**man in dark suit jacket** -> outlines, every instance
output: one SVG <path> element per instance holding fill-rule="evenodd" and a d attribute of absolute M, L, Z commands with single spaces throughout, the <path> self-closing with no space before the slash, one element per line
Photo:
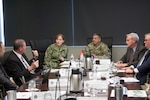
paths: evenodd
<path fill-rule="evenodd" d="M 16 90 L 17 88 L 17 86 L 14 82 L 12 78 L 8 76 L 4 68 L 1 63 L 0 61 L 0 84 L 3 86 L 5 90 L 2 91 L 4 92 L 8 90 Z M 3 43 L 1 41 L 0 43 L 0 58 L 1 60 L 3 56 L 5 51 L 5 47 Z M 6 94 L 4 93 L 3 93 L 4 95 Z"/>
<path fill-rule="evenodd" d="M 39 66 L 39 64 L 38 60 L 36 60 L 36 61 L 32 59 L 33 60 L 29 61 L 25 54 L 24 55 L 26 48 L 26 42 L 22 39 L 16 39 L 14 43 L 14 50 L 11 52 L 10 53 L 8 57 L 5 62 L 6 68 L 6 70 L 9 75 L 9 76 L 13 77 L 15 82 L 16 82 L 16 84 L 20 86 L 25 81 L 29 81 L 31 79 L 35 76 L 34 70 Z M 38 53 L 36 52 L 38 51 L 33 51 L 34 57 L 34 59 L 37 59 Z M 24 79 L 25 77 L 25 80 Z"/>
<path fill-rule="evenodd" d="M 135 73 L 138 80 L 139 79 L 140 80 L 140 84 L 142 85 L 146 82 L 147 74 L 150 73 L 150 50 L 149 52 L 150 48 L 150 33 L 146 33 L 148 34 L 145 34 L 145 38 L 144 43 L 145 43 L 145 47 L 148 49 L 140 60 L 140 61 L 134 64 L 129 67 L 124 68 L 125 72 L 128 73 Z"/>
<path fill-rule="evenodd" d="M 138 44 L 139 40 L 139 38 L 138 34 L 134 33 L 129 33 L 131 34 L 127 34 L 126 37 L 126 41 L 127 47 L 128 45 L 127 51 L 123 57 L 116 63 L 117 67 L 121 68 L 124 67 L 130 66 L 130 65 L 139 61 L 147 49 L 142 45 Z"/>

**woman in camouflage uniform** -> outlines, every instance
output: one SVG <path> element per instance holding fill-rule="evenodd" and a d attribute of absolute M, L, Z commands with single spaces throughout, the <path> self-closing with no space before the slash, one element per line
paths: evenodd
<path fill-rule="evenodd" d="M 68 49 L 68 48 L 64 43 L 64 35 L 62 34 L 57 34 L 56 37 L 56 43 L 51 44 L 47 49 L 45 53 L 44 63 L 49 67 L 55 68 L 59 68 L 59 64 L 67 59 Z"/>

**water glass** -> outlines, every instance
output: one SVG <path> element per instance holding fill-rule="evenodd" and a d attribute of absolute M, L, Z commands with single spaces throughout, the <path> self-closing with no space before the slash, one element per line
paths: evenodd
<path fill-rule="evenodd" d="M 28 84 L 28 89 L 31 91 L 35 89 L 36 87 L 36 81 L 34 80 L 30 80 Z"/>
<path fill-rule="evenodd" d="M 44 100 L 52 100 L 52 97 L 50 92 L 46 92 L 44 95 Z"/>
<path fill-rule="evenodd" d="M 91 96 L 94 97 L 97 95 L 98 90 L 95 88 L 91 88 L 90 93 L 91 91 Z"/>
<path fill-rule="evenodd" d="M 149 95 L 150 91 L 150 74 L 147 75 L 146 83 L 145 84 L 147 88 L 146 87 L 146 91 Z"/>

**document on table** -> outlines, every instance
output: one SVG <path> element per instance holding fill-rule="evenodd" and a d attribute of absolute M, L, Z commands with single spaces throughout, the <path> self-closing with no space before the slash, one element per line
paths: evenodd
<path fill-rule="evenodd" d="M 127 92 L 127 96 L 130 97 L 147 97 L 146 91 L 144 90 L 128 90 Z"/>
<path fill-rule="evenodd" d="M 125 95 L 127 95 L 127 97 L 147 97 L 146 91 L 144 90 L 127 90 L 126 93 L 122 93 Z M 115 91 L 113 89 L 111 92 L 111 96 L 110 94 L 111 97 L 115 97 Z"/>
<path fill-rule="evenodd" d="M 125 72 L 125 70 L 117 69 L 118 74 L 120 72 Z"/>
<path fill-rule="evenodd" d="M 59 71 L 61 69 L 51 69 L 51 73 L 54 73 Z"/>
<path fill-rule="evenodd" d="M 20 99 L 28 99 L 32 96 L 32 92 L 17 92 L 17 97 L 15 98 Z"/>
<path fill-rule="evenodd" d="M 70 63 L 70 61 L 66 61 L 62 62 L 59 64 L 60 66 L 65 65 L 69 65 Z"/>
<path fill-rule="evenodd" d="M 124 80 L 124 82 L 139 82 L 139 80 L 133 77 L 122 77 L 120 78 Z"/>
<path fill-rule="evenodd" d="M 108 100 L 108 97 L 77 97 L 77 100 Z"/>

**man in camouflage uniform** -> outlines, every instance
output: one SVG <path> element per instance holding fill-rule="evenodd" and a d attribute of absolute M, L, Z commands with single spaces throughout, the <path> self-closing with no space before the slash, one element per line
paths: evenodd
<path fill-rule="evenodd" d="M 91 56 L 91 55 L 95 58 L 106 58 L 104 57 L 110 58 L 111 54 L 109 49 L 107 45 L 103 42 L 102 43 L 100 34 L 95 33 L 93 36 L 92 42 L 88 44 L 88 46 L 83 50 L 84 56 Z"/>

